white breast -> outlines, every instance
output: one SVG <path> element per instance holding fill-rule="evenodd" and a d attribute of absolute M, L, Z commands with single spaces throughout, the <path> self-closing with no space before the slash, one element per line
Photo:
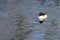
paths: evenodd
<path fill-rule="evenodd" d="M 41 21 L 45 21 L 43 20 L 47 19 L 47 15 L 43 15 L 45 16 L 38 16 L 40 22 Z"/>

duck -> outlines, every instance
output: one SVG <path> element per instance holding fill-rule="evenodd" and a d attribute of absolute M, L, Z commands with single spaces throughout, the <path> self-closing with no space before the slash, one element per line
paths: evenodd
<path fill-rule="evenodd" d="M 39 23 L 41 23 L 42 24 L 47 18 L 48 17 L 47 14 L 43 13 L 45 12 L 40 12 L 38 15 Z"/>

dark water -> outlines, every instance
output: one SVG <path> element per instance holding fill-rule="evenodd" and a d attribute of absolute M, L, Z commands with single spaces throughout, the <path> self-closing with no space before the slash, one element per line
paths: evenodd
<path fill-rule="evenodd" d="M 60 11 L 60 0 L 0 0 L 0 40 L 60 40 L 60 13 L 59 15 Z M 41 13 L 41 11 L 46 13 L 48 16 L 48 17 L 46 21 L 45 20 L 43 24 L 40 24 L 38 21 L 37 15 L 40 11 Z"/>

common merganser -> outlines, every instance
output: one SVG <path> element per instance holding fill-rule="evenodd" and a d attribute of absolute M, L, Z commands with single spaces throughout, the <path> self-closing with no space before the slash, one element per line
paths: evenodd
<path fill-rule="evenodd" d="M 45 13 L 41 12 L 40 12 L 38 16 L 39 22 L 42 23 L 47 19 L 47 15 Z"/>

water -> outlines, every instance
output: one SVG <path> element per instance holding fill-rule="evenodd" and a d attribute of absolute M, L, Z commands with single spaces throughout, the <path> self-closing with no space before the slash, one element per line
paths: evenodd
<path fill-rule="evenodd" d="M 0 7 L 0 40 L 60 40 L 60 26 L 59 28 L 60 24 L 60 19 L 59 21 L 60 17 L 60 13 L 59 15 L 60 11 L 60 0 L 4 0 L 6 1 L 2 0 L 3 1 L 0 0 L 1 1 L 0 4 L 1 2 Z M 45 20 L 43 24 L 40 24 L 38 21 L 37 15 L 40 11 L 41 13 L 41 11 L 46 13 L 48 15 L 48 19 L 46 21 Z"/>

